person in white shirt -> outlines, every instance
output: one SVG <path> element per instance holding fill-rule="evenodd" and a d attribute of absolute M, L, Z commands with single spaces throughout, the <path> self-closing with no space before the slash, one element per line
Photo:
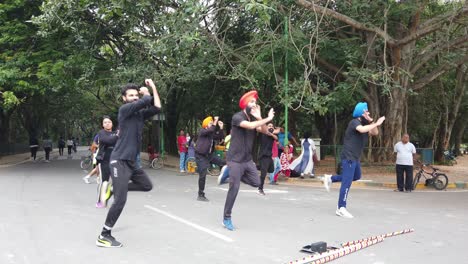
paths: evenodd
<path fill-rule="evenodd" d="M 410 192 L 412 191 L 413 173 L 413 160 L 416 153 L 416 149 L 414 145 L 409 141 L 409 135 L 405 133 L 402 137 L 401 141 L 394 145 L 394 151 L 396 154 L 396 165 L 397 187 L 399 188 L 394 191 L 404 192 L 402 191 Z M 405 180 L 404 174 L 406 174 L 406 178 Z"/>

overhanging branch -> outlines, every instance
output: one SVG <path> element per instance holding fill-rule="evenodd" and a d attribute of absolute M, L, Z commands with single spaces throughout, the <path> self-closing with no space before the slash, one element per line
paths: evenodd
<path fill-rule="evenodd" d="M 388 33 L 377 27 L 371 26 L 367 26 L 362 23 L 342 14 L 328 8 L 323 7 L 308 1 L 304 0 L 296 0 L 297 4 L 305 8 L 314 12 L 332 17 L 353 27 L 354 28 L 366 31 L 374 32 L 385 40 L 390 46 L 394 46 L 396 42 Z"/>
<path fill-rule="evenodd" d="M 467 45 L 468 43 L 468 35 L 466 35 L 459 38 L 455 39 L 450 42 L 445 42 L 445 40 L 438 41 L 438 45 L 432 47 L 432 51 L 426 54 L 422 53 L 416 58 L 417 64 L 413 66 L 411 70 L 409 71 L 413 74 L 416 73 L 422 66 L 437 55 L 444 51 L 457 46 L 462 45 Z"/>
<path fill-rule="evenodd" d="M 455 66 L 456 67 L 463 64 L 468 61 L 468 55 L 465 55 L 465 56 L 454 62 L 448 62 L 442 65 L 431 72 L 427 74 L 412 85 L 412 89 L 414 90 L 418 90 L 422 88 L 431 82 L 439 77 L 446 72 L 451 69 Z"/>
<path fill-rule="evenodd" d="M 465 5 L 464 7 L 458 10 L 448 13 L 442 14 L 434 18 L 428 20 L 422 24 L 420 26 L 415 32 L 395 42 L 396 46 L 401 46 L 427 35 L 442 28 L 446 23 L 450 23 L 463 17 L 468 14 L 468 6 Z"/>

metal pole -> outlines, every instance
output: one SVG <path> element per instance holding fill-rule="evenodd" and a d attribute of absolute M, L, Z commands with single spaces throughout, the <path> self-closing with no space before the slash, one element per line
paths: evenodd
<path fill-rule="evenodd" d="M 288 144 L 288 105 L 289 101 L 288 88 L 288 49 L 287 45 L 288 41 L 288 16 L 285 16 L 284 34 L 285 42 L 285 71 L 284 76 L 285 76 L 284 80 L 285 98 L 285 136 L 283 144 L 286 147 Z"/>
<path fill-rule="evenodd" d="M 160 136 L 161 144 L 161 154 L 164 154 L 164 127 L 165 115 L 163 114 L 161 114 L 161 118 L 162 117 L 160 121 L 161 127 L 161 138 Z"/>

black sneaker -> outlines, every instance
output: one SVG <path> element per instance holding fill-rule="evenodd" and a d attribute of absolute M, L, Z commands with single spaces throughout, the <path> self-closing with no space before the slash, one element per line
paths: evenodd
<path fill-rule="evenodd" d="M 208 202 L 209 200 L 204 196 L 198 196 L 197 200 L 200 201 Z"/>
<path fill-rule="evenodd" d="M 265 194 L 263 190 L 264 189 L 258 189 L 257 193 L 260 195 L 265 196 Z"/>
<path fill-rule="evenodd" d="M 117 247 L 122 247 L 122 243 L 118 242 L 113 236 L 109 235 L 99 235 L 97 240 L 96 243 L 97 246 L 102 247 L 112 248 Z"/>

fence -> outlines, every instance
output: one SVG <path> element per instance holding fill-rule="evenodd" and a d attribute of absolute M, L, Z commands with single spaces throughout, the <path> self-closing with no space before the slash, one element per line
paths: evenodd
<path fill-rule="evenodd" d="M 16 154 L 29 152 L 29 145 L 17 143 L 18 144 L 4 144 L 0 145 L 0 156 L 2 156 Z"/>

